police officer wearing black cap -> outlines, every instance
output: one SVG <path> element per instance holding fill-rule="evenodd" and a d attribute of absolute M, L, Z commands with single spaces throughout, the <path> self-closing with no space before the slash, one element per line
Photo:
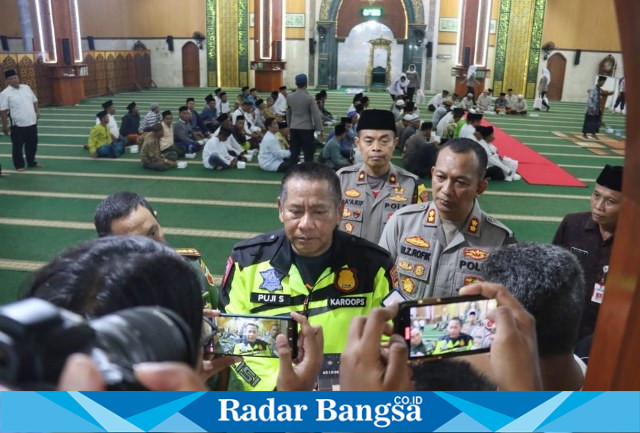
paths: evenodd
<path fill-rule="evenodd" d="M 363 111 L 357 126 L 358 135 L 355 142 L 363 159 L 363 163 L 347 167 L 338 171 L 342 189 L 342 197 L 345 203 L 339 229 L 364 238 L 376 244 L 380 239 L 384 226 L 396 210 L 418 201 L 419 197 L 425 202 L 428 198 L 428 194 L 424 186 L 415 175 L 392 164 L 390 160 L 398 140 L 396 134 L 395 119 L 391 111 L 371 109 Z"/>
<path fill-rule="evenodd" d="M 573 252 L 579 260 L 585 275 L 585 304 L 579 334 L 579 339 L 592 334 L 594 330 L 598 312 L 604 294 L 610 256 L 622 200 L 622 189 L 623 167 L 606 165 L 598 177 L 591 198 L 591 211 L 566 215 L 558 229 L 553 240 L 553 244 L 559 245 Z"/>

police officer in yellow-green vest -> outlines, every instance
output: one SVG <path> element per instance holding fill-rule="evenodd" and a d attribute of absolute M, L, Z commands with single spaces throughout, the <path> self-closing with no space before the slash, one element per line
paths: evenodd
<path fill-rule="evenodd" d="M 340 229 L 378 244 L 384 227 L 394 212 L 408 205 L 428 200 L 428 192 L 416 175 L 394 165 L 390 161 L 398 140 L 396 133 L 395 119 L 392 111 L 371 109 L 363 111 L 357 125 L 358 134 L 355 141 L 364 162 L 338 170 L 342 191 L 342 197 L 345 203 Z"/>
<path fill-rule="evenodd" d="M 323 326 L 325 335 L 324 354 L 338 354 L 343 351 L 350 322 L 353 317 L 368 314 L 372 308 L 379 307 L 383 299 L 391 290 L 390 271 L 393 264 L 387 251 L 364 239 L 337 230 L 344 207 L 341 197 L 339 178 L 329 167 L 315 163 L 304 163 L 293 166 L 284 176 L 277 201 L 280 220 L 285 228 L 261 235 L 235 245 L 228 260 L 220 296 L 220 306 L 227 314 L 288 315 L 292 310 L 308 316 L 310 324 Z M 245 390 L 274 390 L 279 369 L 277 358 L 246 357 L 243 362 L 234 365 L 233 372 L 243 384 Z"/>

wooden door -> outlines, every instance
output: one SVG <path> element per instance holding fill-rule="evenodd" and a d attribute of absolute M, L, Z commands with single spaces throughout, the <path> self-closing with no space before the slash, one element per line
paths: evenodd
<path fill-rule="evenodd" d="M 564 80 L 566 65 L 566 59 L 561 53 L 555 53 L 547 60 L 547 68 L 549 69 L 551 76 L 551 81 L 548 87 L 548 92 L 547 96 L 549 100 L 561 100 L 562 98 Z"/>
<path fill-rule="evenodd" d="M 183 45 L 182 50 L 183 87 L 200 87 L 200 74 L 199 51 L 198 46 L 192 42 L 188 42 Z"/>

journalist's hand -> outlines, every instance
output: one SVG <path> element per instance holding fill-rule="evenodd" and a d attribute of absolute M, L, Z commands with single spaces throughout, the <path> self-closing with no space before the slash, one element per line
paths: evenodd
<path fill-rule="evenodd" d="M 490 361 L 493 377 L 500 390 L 513 391 L 527 391 L 542 390 L 542 384 L 538 356 L 535 319 L 524 308 L 509 292 L 505 287 L 497 284 L 483 282 L 473 284 L 460 289 L 460 295 L 480 295 L 497 300 L 498 308 L 488 314 L 488 318 L 496 322 L 496 332 L 490 351 Z"/>
<path fill-rule="evenodd" d="M 408 349 L 404 340 L 398 335 L 392 335 L 392 327 L 389 321 L 397 315 L 397 305 L 386 308 L 374 308 L 368 317 L 358 317 L 352 320 L 348 334 L 346 346 L 340 360 L 340 388 L 344 391 L 406 391 L 412 388 L 410 380 L 411 374 L 407 361 L 408 357 Z M 383 334 L 391 336 L 388 347 L 383 349 L 380 342 Z"/>
<path fill-rule="evenodd" d="M 277 390 L 282 391 L 312 391 L 323 363 L 323 331 L 321 326 L 311 326 L 305 316 L 292 311 L 291 316 L 301 327 L 298 339 L 298 350 L 297 365 L 293 365 L 292 353 L 286 336 L 281 334 L 276 337 L 276 343 L 280 364 L 280 368 L 277 381 Z"/>

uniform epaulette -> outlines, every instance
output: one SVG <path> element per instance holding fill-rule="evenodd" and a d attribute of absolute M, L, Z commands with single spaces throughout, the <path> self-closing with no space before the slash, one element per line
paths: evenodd
<path fill-rule="evenodd" d="M 488 215 L 486 215 L 486 221 L 490 224 L 499 228 L 507 232 L 508 236 L 509 237 L 513 237 L 513 232 L 508 227 L 492 216 Z"/>
<path fill-rule="evenodd" d="M 341 173 L 352 172 L 356 172 L 360 168 L 360 164 L 357 164 L 353 165 L 341 168 L 337 173 L 339 176 Z"/>
<path fill-rule="evenodd" d="M 184 257 L 197 258 L 201 257 L 201 253 L 197 249 L 193 248 L 175 248 L 175 251 L 180 255 Z"/>
<path fill-rule="evenodd" d="M 414 174 L 410 172 L 405 169 L 398 166 L 394 164 L 394 166 L 398 174 L 401 175 L 412 178 L 413 179 L 417 181 L 420 178 Z"/>
<path fill-rule="evenodd" d="M 278 241 L 284 234 L 282 230 L 278 230 L 273 232 L 262 234 L 253 238 L 239 242 L 234 245 L 233 249 L 236 250 L 248 248 L 260 245 L 269 245 L 274 243 Z"/>
<path fill-rule="evenodd" d="M 408 205 L 398 210 L 394 213 L 394 216 L 396 216 L 408 214 L 413 214 L 422 212 L 426 210 L 431 202 L 422 202 L 424 203 L 420 203 L 409 205 Z"/>

